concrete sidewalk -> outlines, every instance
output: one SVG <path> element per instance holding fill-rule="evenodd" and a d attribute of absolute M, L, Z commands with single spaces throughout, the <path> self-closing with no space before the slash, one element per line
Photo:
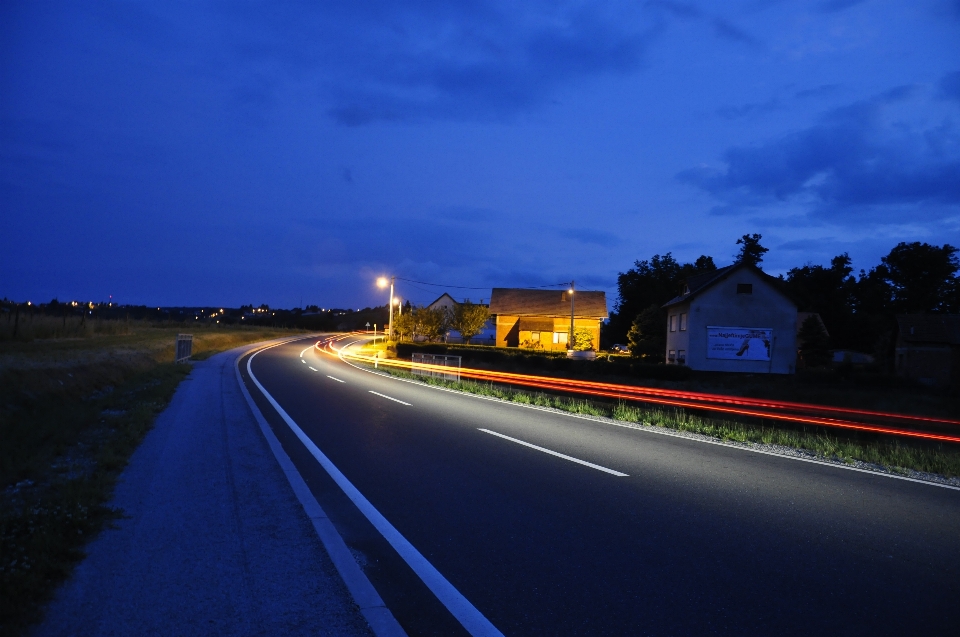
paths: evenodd
<path fill-rule="evenodd" d="M 239 348 L 197 363 L 132 458 L 116 490 L 112 506 L 122 508 L 127 516 L 88 545 L 88 555 L 57 593 L 35 635 L 372 635 L 270 450 L 241 393 L 234 370 Z"/>

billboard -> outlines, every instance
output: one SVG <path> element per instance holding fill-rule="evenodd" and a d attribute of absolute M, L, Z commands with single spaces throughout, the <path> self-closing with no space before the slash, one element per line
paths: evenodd
<path fill-rule="evenodd" d="M 771 361 L 773 330 L 769 328 L 726 327 L 707 326 L 707 358 L 734 360 Z"/>

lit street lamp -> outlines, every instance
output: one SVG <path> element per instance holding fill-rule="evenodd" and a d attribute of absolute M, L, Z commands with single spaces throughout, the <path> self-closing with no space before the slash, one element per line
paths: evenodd
<path fill-rule="evenodd" d="M 575 286 L 574 281 L 571 281 L 570 287 L 568 293 L 570 297 L 571 308 L 570 319 L 570 324 L 568 340 L 568 350 L 574 350 L 574 313 L 575 303 L 574 298 Z"/>
<path fill-rule="evenodd" d="M 389 306 L 389 320 L 387 334 L 387 342 L 393 340 L 393 315 L 394 287 L 396 276 L 390 278 L 389 283 L 390 287 Z M 380 277 L 377 282 L 378 287 L 383 288 L 387 287 L 388 281 L 386 277 Z"/>

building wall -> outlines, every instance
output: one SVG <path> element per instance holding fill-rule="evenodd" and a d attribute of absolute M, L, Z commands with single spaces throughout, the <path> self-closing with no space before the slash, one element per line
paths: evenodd
<path fill-rule="evenodd" d="M 496 346 L 501 347 L 518 347 L 525 343 L 539 342 L 543 351 L 566 351 L 568 347 L 567 339 L 570 321 L 569 317 L 562 318 L 556 317 L 536 317 L 543 321 L 552 321 L 552 332 L 547 329 L 533 330 L 520 330 L 520 316 L 497 316 L 496 325 Z M 575 329 L 585 328 L 591 331 L 594 347 L 599 348 L 600 330 L 601 319 L 576 318 L 574 322 Z M 557 342 L 554 342 L 554 334 L 558 335 Z M 534 337 L 539 336 L 539 341 Z M 525 319 L 534 317 L 523 317 Z"/>
<path fill-rule="evenodd" d="M 796 306 L 751 270 L 742 269 L 694 297 L 688 302 L 668 307 L 667 358 L 671 349 L 677 359 L 680 350 L 685 352 L 685 364 L 694 369 L 712 371 L 792 374 L 796 367 Z M 707 327 L 769 328 L 773 330 L 771 361 L 707 358 Z M 737 294 L 737 284 L 752 284 L 752 294 Z M 680 314 L 686 314 L 686 330 L 679 330 Z M 678 324 L 675 332 L 670 329 L 670 320 L 676 320 Z"/>
<path fill-rule="evenodd" d="M 896 370 L 898 375 L 925 383 L 942 386 L 950 383 L 952 370 L 957 354 L 949 345 L 901 343 L 896 348 Z"/>

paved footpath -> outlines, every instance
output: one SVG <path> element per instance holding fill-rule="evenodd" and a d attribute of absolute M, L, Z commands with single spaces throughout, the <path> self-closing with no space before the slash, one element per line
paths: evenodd
<path fill-rule="evenodd" d="M 127 516 L 88 545 L 88 555 L 58 592 L 35 635 L 372 635 L 335 569 L 266 442 L 238 386 L 234 366 L 240 350 L 232 350 L 197 363 L 123 472 L 111 506 L 122 508 Z"/>

